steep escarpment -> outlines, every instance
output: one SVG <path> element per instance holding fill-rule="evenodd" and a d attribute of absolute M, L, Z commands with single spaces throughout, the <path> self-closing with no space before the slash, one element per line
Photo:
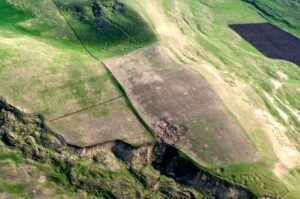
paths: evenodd
<path fill-rule="evenodd" d="M 19 110 L 9 104 L 4 100 L 0 98 L 0 137 L 3 142 L 7 145 L 21 150 L 24 155 L 31 158 L 41 160 L 45 162 L 59 161 L 60 160 L 65 161 L 69 158 L 74 156 L 67 151 L 67 144 L 62 136 L 59 135 L 50 130 L 45 124 L 44 121 L 43 116 L 39 115 L 24 114 Z"/>
<path fill-rule="evenodd" d="M 148 147 L 143 146 L 133 151 L 131 161 L 135 164 L 145 164 L 145 162 L 149 163 L 157 170 L 161 173 L 168 176 L 174 178 L 178 182 L 191 186 L 205 195 L 217 198 L 256 198 L 254 194 L 247 190 L 242 187 L 234 185 L 221 179 L 216 177 L 205 171 L 200 169 L 191 161 L 181 156 L 178 150 L 172 146 L 161 143 L 156 144 Z"/>
<path fill-rule="evenodd" d="M 212 175 L 196 166 L 193 162 L 181 156 L 178 150 L 173 146 L 162 143 L 150 144 L 137 147 L 128 144 L 122 141 L 118 140 L 83 148 L 78 147 L 67 144 L 62 137 L 51 131 L 44 123 L 42 116 L 25 114 L 20 111 L 1 99 L 0 102 L 0 131 L 1 139 L 5 144 L 21 151 L 25 156 L 39 161 L 64 165 L 61 169 L 65 174 L 69 180 L 70 185 L 75 189 L 83 189 L 92 194 L 108 198 L 143 198 L 160 196 L 164 198 L 198 198 L 197 190 L 208 197 L 223 198 L 256 198 L 256 196 L 246 189 L 242 187 L 232 184 Z M 127 165 L 125 170 L 106 170 L 100 165 L 112 158 L 108 158 L 107 153 L 112 154 Z M 154 193 L 149 193 L 152 189 Z"/>
<path fill-rule="evenodd" d="M 179 151 L 172 147 L 159 144 L 154 147 L 154 155 L 152 163 L 154 168 L 158 169 L 162 173 L 175 179 L 179 182 L 193 187 L 206 195 L 211 196 L 217 198 L 256 198 L 254 194 L 247 190 L 239 186 L 234 185 L 221 179 L 216 177 L 205 171 L 200 169 L 190 160 L 186 159 L 180 155 Z"/>
<path fill-rule="evenodd" d="M 130 171 L 129 166 L 125 164 L 114 156 L 111 150 L 116 151 L 126 161 L 126 154 L 131 155 L 126 149 L 124 155 L 120 152 L 123 148 L 117 145 L 110 143 L 99 145 L 93 150 L 91 146 L 89 149 L 80 148 L 67 144 L 63 138 L 50 130 L 45 124 L 42 116 L 23 113 L 6 102 L 3 98 L 0 101 L 0 139 L 5 145 L 13 150 L 21 151 L 24 159 L 29 158 L 39 162 L 50 164 L 54 167 L 59 176 L 55 175 L 46 176 L 46 178 L 58 185 L 62 185 L 68 191 L 77 193 L 84 190 L 92 196 L 107 198 L 180 198 L 175 196 L 185 190 L 190 193 L 188 198 L 199 198 L 200 193 L 189 187 L 180 184 L 168 177 L 163 177 L 164 181 L 160 182 L 164 185 L 164 193 L 157 189 L 153 191 L 143 185 Z M 80 157 L 80 155 L 87 156 L 89 152 L 92 157 Z M 6 190 L 4 187 L 1 192 Z M 94 152 L 92 154 L 91 148 Z"/>
<path fill-rule="evenodd" d="M 146 145 L 138 147 L 135 147 L 118 140 L 84 148 L 78 148 L 76 151 L 82 156 L 91 156 L 95 155 L 99 152 L 106 151 L 111 151 L 117 157 L 126 163 L 131 165 L 130 170 L 147 186 L 149 186 L 154 189 L 160 186 L 158 182 L 154 183 L 147 183 L 143 174 L 138 172 L 136 168 L 137 165 L 145 167 L 150 165 L 162 174 L 170 177 L 174 179 L 178 182 L 192 187 L 208 196 L 219 198 L 256 198 L 256 196 L 248 190 L 240 186 L 234 185 L 213 175 L 208 172 L 201 169 L 190 160 L 183 157 L 175 147 L 164 143 L 158 143 L 151 145 Z"/>

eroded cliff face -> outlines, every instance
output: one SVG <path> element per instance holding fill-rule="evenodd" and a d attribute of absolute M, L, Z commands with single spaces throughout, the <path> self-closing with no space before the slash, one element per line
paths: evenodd
<path fill-rule="evenodd" d="M 203 170 L 198 167 L 190 160 L 188 160 L 181 156 L 178 150 L 173 146 L 162 143 L 151 144 L 138 147 L 134 147 L 121 141 L 113 141 L 111 142 L 97 145 L 93 147 L 89 147 L 82 149 L 77 149 L 77 152 L 83 156 L 86 155 L 91 156 L 95 155 L 99 152 L 106 151 L 111 151 L 117 157 L 128 164 L 135 165 L 151 165 L 162 174 L 173 178 L 178 182 L 192 187 L 208 196 L 218 198 L 256 198 L 256 196 L 248 190 L 240 186 L 234 185 L 213 175 L 208 172 Z M 158 184 L 154 184 L 152 188 L 157 188 Z M 143 178 L 142 174 L 139 178 Z"/>
<path fill-rule="evenodd" d="M 256 196 L 246 189 L 242 187 L 234 185 L 219 178 L 214 176 L 198 167 L 191 161 L 181 157 L 177 149 L 172 146 L 163 144 L 156 144 L 151 147 L 152 151 L 151 160 L 150 164 L 152 164 L 154 168 L 158 170 L 163 174 L 173 178 L 178 182 L 184 184 L 191 186 L 205 195 L 217 198 L 256 198 Z M 133 160 L 140 159 L 137 157 L 144 157 L 145 153 L 141 154 L 140 152 L 145 152 L 143 151 L 135 151 Z M 139 163 L 143 163 L 145 158 L 141 158 Z"/>
<path fill-rule="evenodd" d="M 122 141 L 117 140 L 83 148 L 67 144 L 63 138 L 50 130 L 45 124 L 42 116 L 25 114 L 7 103 L 1 99 L 0 102 L 0 137 L 3 142 L 8 145 L 22 151 L 25 156 L 41 161 L 50 162 L 62 162 L 69 163 L 72 168 L 72 162 L 83 157 L 93 157 L 100 153 L 105 152 L 113 153 L 118 159 L 123 161 L 129 166 L 129 170 L 146 188 L 158 191 L 168 198 L 196 198 L 196 194 L 186 188 L 183 188 L 175 183 L 180 183 L 194 188 L 208 198 L 256 198 L 256 196 L 248 190 L 240 186 L 232 184 L 213 175 L 208 172 L 201 169 L 190 160 L 181 156 L 179 152 L 174 146 L 163 143 L 148 144 L 137 147 L 132 146 Z M 100 188 L 106 191 L 100 184 L 90 183 L 90 179 L 85 180 L 78 180 L 77 175 L 80 170 L 76 167 L 70 169 L 70 174 L 73 183 L 78 182 L 75 187 L 86 189 L 89 193 Z M 148 168 L 152 168 L 150 173 L 141 172 L 141 168 Z M 164 180 L 165 176 L 170 177 L 176 181 Z M 99 169 L 87 173 L 100 173 Z M 140 198 L 143 196 L 139 194 L 134 198 Z M 81 174 L 80 179 L 86 179 Z M 111 196 L 114 194 L 110 193 L 106 196 Z M 99 178 L 103 175 L 99 174 Z"/>
<path fill-rule="evenodd" d="M 15 148 L 19 150 L 27 157 L 40 160 L 44 162 L 61 161 L 68 161 L 76 158 L 76 155 L 69 152 L 68 145 L 65 141 L 63 137 L 50 130 L 45 124 L 42 115 L 26 114 L 22 113 L 22 112 L 9 104 L 4 100 L 0 98 L 0 139 L 7 145 L 11 147 Z"/>
<path fill-rule="evenodd" d="M 158 170 L 162 173 L 170 177 L 174 178 L 177 182 L 185 184 L 193 187 L 197 190 L 206 195 L 217 198 L 256 198 L 256 196 L 248 190 L 240 186 L 234 185 L 213 175 L 208 172 L 201 169 L 195 165 L 192 161 L 185 158 L 180 155 L 177 149 L 171 146 L 167 146 L 162 144 L 157 144 L 154 149 L 152 165 Z"/>

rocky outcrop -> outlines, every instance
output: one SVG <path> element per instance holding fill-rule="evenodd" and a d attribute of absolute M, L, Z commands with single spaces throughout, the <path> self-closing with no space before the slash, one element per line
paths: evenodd
<path fill-rule="evenodd" d="M 208 172 L 201 169 L 192 161 L 181 156 L 178 150 L 174 146 L 164 143 L 146 144 L 142 146 L 136 147 L 119 140 L 112 141 L 88 147 L 79 147 L 67 144 L 62 136 L 58 135 L 49 129 L 45 124 L 42 116 L 38 115 L 25 114 L 7 103 L 2 99 L 0 99 L 0 139 L 8 145 L 21 150 L 25 156 L 47 162 L 71 162 L 80 156 L 91 157 L 96 155 L 101 152 L 111 152 L 118 158 L 129 165 L 150 165 L 161 174 L 172 178 L 179 183 L 190 186 L 207 196 L 218 198 L 256 198 L 256 196 L 243 187 L 230 183 L 213 175 Z M 185 198 L 193 198 L 189 191 L 180 193 L 179 188 L 175 191 L 174 186 L 169 187 L 168 183 L 164 183 L 157 177 L 150 177 L 142 173 L 134 172 L 145 186 L 149 186 L 163 192 L 174 193 L 173 198 L 180 198 L 181 196 Z M 101 184 L 95 184 L 93 180 L 87 180 L 85 184 L 84 179 L 93 179 L 80 175 L 78 179 L 77 173 L 80 171 L 77 167 L 71 169 L 69 175 L 78 181 L 77 188 L 85 188 L 86 190 L 93 191 L 92 187 L 96 187 L 101 188 Z M 100 170 L 91 171 L 84 169 L 88 175 L 93 175 L 100 172 Z M 166 128 L 173 128 L 177 131 L 179 127 L 175 127 L 169 124 L 161 124 Z M 103 182 L 99 178 L 98 182 Z"/>
<path fill-rule="evenodd" d="M 77 153 L 78 154 L 82 157 L 92 157 L 98 153 L 105 152 L 111 152 L 113 147 L 116 145 L 116 141 L 109 141 L 107 142 L 90 146 L 84 147 L 80 147 L 73 145 L 68 145 L 70 150 Z"/>
<path fill-rule="evenodd" d="M 155 136 L 157 141 L 163 143 L 165 143 L 171 145 L 175 145 L 179 140 L 181 136 L 185 135 L 188 130 L 187 127 L 186 127 L 182 125 L 174 124 L 170 122 L 165 119 L 160 119 L 152 126 L 154 126 Z"/>
<path fill-rule="evenodd" d="M 9 104 L 4 100 L 0 98 L 0 139 L 7 145 L 18 149 L 27 157 L 40 160 L 44 162 L 61 161 L 67 161 L 71 159 L 75 158 L 76 155 L 68 152 L 68 146 L 63 137 L 57 134 L 52 131 L 45 125 L 43 117 L 40 115 L 30 114 L 26 114 L 17 109 Z"/>
<path fill-rule="evenodd" d="M 232 184 L 211 174 L 208 172 L 201 169 L 197 166 L 192 161 L 182 157 L 179 153 L 177 149 L 171 146 L 161 144 L 157 144 L 154 149 L 152 164 L 154 168 L 158 170 L 162 173 L 170 177 L 174 178 L 177 182 L 188 185 L 193 187 L 197 190 L 204 194 L 212 197 L 225 199 L 228 198 L 256 198 L 256 196 L 248 190 L 240 186 Z"/>
<path fill-rule="evenodd" d="M 115 155 L 117 157 L 128 164 L 135 165 L 151 165 L 161 173 L 176 180 L 178 182 L 192 187 L 208 196 L 225 199 L 228 198 L 257 198 L 255 195 L 245 188 L 226 181 L 213 175 L 208 172 L 201 169 L 191 161 L 181 156 L 178 150 L 173 146 L 162 143 L 158 143 L 146 145 L 139 147 L 134 147 L 121 141 L 112 141 L 114 142 L 104 143 L 102 148 L 98 144 L 93 150 L 91 146 L 86 149 L 77 151 L 82 155 L 84 150 L 90 157 L 104 150 L 111 150 Z M 139 175 L 142 182 L 146 181 L 144 175 Z M 96 149 L 100 149 L 97 153 Z"/>
<path fill-rule="evenodd" d="M 104 15 L 101 8 L 97 2 L 92 2 L 91 5 L 94 17 L 100 17 Z"/>

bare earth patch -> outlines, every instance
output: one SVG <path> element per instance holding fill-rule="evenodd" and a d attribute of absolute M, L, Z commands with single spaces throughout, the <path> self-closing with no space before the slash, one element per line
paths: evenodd
<path fill-rule="evenodd" d="M 222 163 L 232 161 L 243 161 L 252 160 L 256 158 L 255 152 L 237 123 L 231 116 L 215 93 L 210 89 L 208 85 L 202 77 L 192 70 L 176 63 L 171 60 L 161 46 L 155 45 L 134 52 L 123 57 L 112 59 L 105 62 L 110 69 L 125 88 L 135 106 L 142 115 L 155 131 L 157 140 L 165 142 L 169 144 L 175 144 L 178 139 L 177 146 L 190 155 L 198 160 L 210 163 Z"/>

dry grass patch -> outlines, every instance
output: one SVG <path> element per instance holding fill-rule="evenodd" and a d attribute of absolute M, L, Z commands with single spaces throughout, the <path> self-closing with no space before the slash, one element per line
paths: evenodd
<path fill-rule="evenodd" d="M 123 97 L 115 100 L 102 105 L 97 106 L 87 110 L 50 122 L 50 125 L 54 131 L 59 131 L 64 137 L 68 143 L 74 144 L 78 146 L 87 146 L 105 142 L 113 140 L 122 140 L 128 143 L 135 145 L 139 145 L 153 141 L 152 137 L 141 124 L 127 107 Z"/>

